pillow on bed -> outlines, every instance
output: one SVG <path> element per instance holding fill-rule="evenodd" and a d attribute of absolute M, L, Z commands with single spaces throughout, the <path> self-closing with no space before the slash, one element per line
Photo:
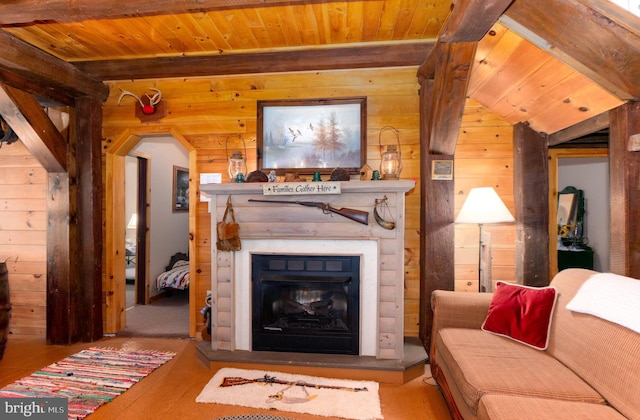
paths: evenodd
<path fill-rule="evenodd" d="M 482 330 L 509 338 L 540 350 L 546 350 L 548 346 L 549 334 L 551 326 L 551 320 L 556 302 L 557 292 L 554 287 L 530 287 L 498 281 L 487 316 L 482 326 Z"/>
<path fill-rule="evenodd" d="M 173 264 L 172 269 L 183 266 L 188 265 L 189 265 L 189 261 L 187 260 L 178 260 Z"/>

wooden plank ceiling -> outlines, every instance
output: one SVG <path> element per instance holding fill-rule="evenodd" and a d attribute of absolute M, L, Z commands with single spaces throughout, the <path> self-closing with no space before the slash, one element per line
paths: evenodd
<path fill-rule="evenodd" d="M 46 7 L 32 6 L 33 0 L 16 0 L 0 6 L 0 29 L 68 63 L 99 80 L 112 80 L 177 76 L 202 76 L 215 71 L 238 72 L 264 71 L 265 67 L 251 66 L 251 57 L 268 58 L 277 52 L 286 64 L 267 61 L 274 71 L 325 69 L 335 63 L 347 67 L 417 66 L 426 60 L 437 39 L 445 42 L 450 34 L 441 33 L 453 8 L 468 5 L 468 0 L 383 0 L 307 1 L 254 0 L 142 1 L 49 0 Z M 613 79 L 592 69 L 600 63 L 580 56 L 578 43 L 587 44 L 593 33 L 571 34 L 546 28 L 533 15 L 544 10 L 554 10 L 556 22 L 560 26 L 563 18 L 585 21 L 595 14 L 622 16 L 622 22 L 613 29 L 626 31 L 618 36 L 610 27 L 605 34 L 625 38 L 626 46 L 622 53 L 639 52 L 638 22 L 630 13 L 616 9 L 603 0 L 541 0 L 532 6 L 530 1 L 515 0 L 503 16 L 477 44 L 467 95 L 510 123 L 526 122 L 536 131 L 551 134 L 596 117 L 628 100 L 640 97 L 637 85 L 639 66 L 634 67 L 625 78 Z M 554 53 L 554 44 L 563 39 L 568 46 L 563 55 Z M 595 51 L 600 60 L 608 60 L 603 51 Z M 612 42 L 603 36 L 596 38 L 597 42 Z"/>

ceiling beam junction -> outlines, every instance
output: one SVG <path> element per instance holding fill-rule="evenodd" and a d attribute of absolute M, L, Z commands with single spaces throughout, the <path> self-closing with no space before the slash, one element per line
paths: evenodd
<path fill-rule="evenodd" d="M 468 84 L 473 64 L 477 44 L 509 6 L 513 0 L 488 0 L 484 1 L 460 0 L 454 4 L 452 11 L 442 28 L 436 44 L 425 61 L 419 68 L 417 74 L 421 84 L 428 79 L 434 80 L 433 96 L 431 102 L 428 127 L 429 139 L 429 152 L 433 154 L 453 155 L 466 101 Z"/>
<path fill-rule="evenodd" d="M 57 129 L 36 98 L 31 94 L 7 85 L 0 84 L 0 114 L 18 136 L 27 149 L 46 170 L 53 173 L 66 172 L 67 164 L 67 153 L 68 149 L 66 141 Z"/>
<path fill-rule="evenodd" d="M 45 90 L 59 90 L 58 94 L 72 98 L 83 96 L 93 97 L 102 101 L 106 100 L 109 91 L 107 86 L 98 80 L 91 78 L 74 66 L 34 47 L 6 32 L 0 30 L 0 75 L 0 81 L 20 89 L 26 89 L 30 86 L 18 85 L 21 80 L 29 80 L 31 85 L 35 84 L 43 87 L 42 92 L 46 94 Z M 20 77 L 2 77 L 4 74 L 15 75 Z"/>

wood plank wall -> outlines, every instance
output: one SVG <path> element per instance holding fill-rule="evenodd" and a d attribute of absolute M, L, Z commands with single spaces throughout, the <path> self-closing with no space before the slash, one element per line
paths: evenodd
<path fill-rule="evenodd" d="M 108 151 L 111 140 L 119 138 L 126 130 L 140 131 L 142 124 L 135 118 L 131 101 L 117 105 L 120 88 L 141 94 L 152 87 L 162 90 L 169 114 L 158 123 L 149 125 L 155 130 L 162 126 L 176 130 L 197 149 L 197 167 L 192 176 L 197 180 L 201 172 L 225 172 L 227 163 L 225 141 L 230 134 L 240 134 L 247 145 L 249 170 L 255 169 L 256 100 L 263 100 L 366 96 L 368 100 L 367 163 L 375 169 L 379 163 L 379 134 L 382 127 L 389 125 L 399 129 L 403 161 L 402 178 L 417 180 L 416 188 L 407 195 L 407 225 L 405 231 L 405 334 L 417 337 L 419 310 L 419 179 L 420 169 L 419 142 L 418 85 L 414 68 L 312 72 L 185 79 L 175 79 L 117 82 L 111 83 L 111 94 L 104 107 L 104 150 Z M 513 184 L 513 130 L 511 126 L 470 99 L 466 107 L 455 156 L 456 210 L 460 208 L 470 188 L 481 186 L 493 186 L 514 213 Z M 476 226 L 456 226 L 456 290 L 477 290 L 478 231 Z M 492 236 L 493 280 L 515 281 L 515 226 L 506 224 L 484 227 Z M 205 204 L 198 204 L 195 241 L 197 241 L 196 305 L 203 301 L 210 284 L 211 272 L 210 254 L 211 238 L 210 218 Z M 229 138 L 229 149 L 243 147 L 236 135 Z M 382 134 L 382 146 L 393 141 Z"/>
<path fill-rule="evenodd" d="M 144 124 L 135 118 L 133 102 L 130 98 L 117 104 L 120 88 L 142 95 L 152 87 L 160 89 L 167 104 L 167 116 L 157 123 L 149 123 L 150 130 L 175 130 L 193 145 L 197 153 L 196 168 L 191 168 L 191 177 L 198 185 L 199 173 L 225 172 L 227 164 L 225 141 L 230 134 L 240 134 L 246 143 L 249 171 L 256 169 L 256 120 L 258 100 L 327 98 L 367 96 L 367 163 L 376 169 L 380 162 L 379 132 L 382 127 L 389 125 L 399 129 L 403 166 L 402 178 L 419 180 L 419 125 L 417 67 L 404 68 L 288 73 L 185 79 L 172 79 L 110 82 L 111 93 L 103 108 L 103 150 L 107 154 L 112 143 L 128 131 L 143 132 Z M 405 286 L 405 330 L 407 335 L 418 336 L 419 292 L 419 185 L 407 195 Z M 196 289 L 196 306 L 204 302 L 206 292 L 211 286 L 211 226 L 206 204 L 198 203 L 194 238 L 196 242 L 196 277 L 192 280 Z M 229 139 L 229 150 L 244 147 L 236 135 Z M 387 138 L 383 133 L 382 146 L 396 142 L 394 138 Z"/>
<path fill-rule="evenodd" d="M 13 335 L 29 335 L 45 337 L 46 327 L 46 209 L 47 174 L 20 141 L 8 145 L 4 144 L 0 149 L 0 261 L 6 261 L 7 267 L 12 308 L 9 332 Z"/>
<path fill-rule="evenodd" d="M 513 127 L 471 99 L 466 104 L 455 153 L 454 173 L 455 177 L 455 211 L 457 215 L 471 189 L 475 187 L 493 187 L 515 217 L 513 173 Z M 478 225 L 455 225 L 455 290 L 464 291 L 478 291 L 479 234 Z M 498 280 L 516 282 L 515 258 L 515 224 L 483 225 L 483 236 L 486 231 L 491 234 L 492 254 L 492 275 L 493 283 Z"/>
<path fill-rule="evenodd" d="M 419 308 L 419 169 L 418 87 L 415 68 L 404 68 L 223 77 L 188 79 L 172 79 L 111 83 L 111 94 L 103 108 L 103 151 L 107 153 L 113 141 L 128 131 L 144 131 L 146 126 L 152 132 L 176 130 L 198 150 L 194 177 L 197 181 L 200 172 L 224 172 L 226 167 L 225 140 L 231 133 L 241 134 L 247 143 L 249 169 L 255 169 L 256 100 L 272 99 L 368 96 L 368 163 L 375 168 L 379 162 L 378 136 L 380 128 L 389 125 L 399 129 L 404 169 L 400 178 L 417 180 L 416 188 L 407 195 L 407 214 L 405 236 L 405 333 L 417 337 Z M 0 147 L 0 258 L 7 261 L 13 310 L 10 329 L 12 333 L 45 336 L 46 313 L 46 173 L 20 142 Z M 466 107 L 455 156 L 456 213 L 461 206 L 469 190 L 477 186 L 494 186 L 509 208 L 513 211 L 512 127 L 470 100 Z M 478 229 L 474 226 L 458 225 L 456 229 L 456 290 L 477 290 Z M 197 264 L 194 284 L 196 291 L 196 315 L 210 285 L 211 272 L 210 249 L 210 218 L 205 204 L 198 203 L 196 218 Z M 515 281 L 515 228 L 509 225 L 486 226 L 484 230 L 493 234 L 493 280 Z M 151 86 L 161 89 L 168 106 L 168 115 L 157 123 L 141 123 L 134 115 L 133 103 L 128 100 L 117 103 L 121 88 L 143 95 Z M 235 135 L 230 141 L 230 147 L 242 147 Z M 383 146 L 392 140 L 382 136 Z M 105 218 L 105 226 L 113 222 Z"/>

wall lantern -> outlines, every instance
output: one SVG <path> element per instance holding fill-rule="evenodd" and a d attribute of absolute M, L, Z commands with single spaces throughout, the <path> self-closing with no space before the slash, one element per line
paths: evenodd
<path fill-rule="evenodd" d="M 226 154 L 228 158 L 228 173 L 230 182 L 244 182 L 247 172 L 246 159 L 244 156 L 246 156 L 246 145 L 243 139 L 237 134 L 230 134 L 226 139 L 225 146 Z M 236 150 L 232 152 L 231 156 L 229 156 L 228 151 L 228 145 L 229 141 L 232 136 L 237 136 L 242 141 L 244 149 L 244 155 L 243 157 L 242 151 Z"/>
<path fill-rule="evenodd" d="M 402 169 L 401 156 L 399 137 L 399 131 L 395 128 L 390 126 L 381 127 L 379 134 L 379 144 L 381 153 L 380 174 L 383 179 L 399 179 L 399 176 Z M 383 151 L 381 139 L 383 132 L 390 129 L 394 134 L 396 138 L 396 144 L 387 145 L 385 153 Z"/>

